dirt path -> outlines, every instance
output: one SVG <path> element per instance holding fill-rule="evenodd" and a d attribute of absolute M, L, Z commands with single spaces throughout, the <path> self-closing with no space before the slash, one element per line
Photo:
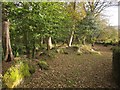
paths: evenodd
<path fill-rule="evenodd" d="M 101 46 L 96 46 L 97 49 L 101 51 L 102 55 L 88 54 L 81 55 L 77 55 L 73 53 L 67 54 L 58 54 L 55 60 L 48 60 L 48 64 L 50 65 L 50 70 L 43 70 L 37 69 L 35 73 L 28 79 L 18 87 L 25 88 L 40 88 L 49 87 L 53 88 L 55 87 L 59 88 L 64 87 L 71 87 L 88 88 L 116 88 L 117 86 L 114 81 L 112 77 L 112 53 L 109 49 L 109 48 Z"/>

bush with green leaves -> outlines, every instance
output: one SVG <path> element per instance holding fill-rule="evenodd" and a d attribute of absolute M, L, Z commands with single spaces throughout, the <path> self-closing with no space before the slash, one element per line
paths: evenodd
<path fill-rule="evenodd" d="M 39 55 L 42 56 L 43 56 L 51 58 L 51 59 L 56 57 L 56 55 L 54 54 L 56 54 L 54 50 L 49 50 L 51 51 L 45 51 Z"/>
<path fill-rule="evenodd" d="M 120 86 L 120 47 L 117 47 L 113 48 L 113 64 L 112 62 L 113 66 L 113 75 L 115 79 L 119 86 Z"/>
<path fill-rule="evenodd" d="M 48 52 L 48 56 L 51 58 L 55 58 L 56 57 L 55 52 L 51 50 L 52 51 Z"/>
<path fill-rule="evenodd" d="M 25 77 L 29 77 L 31 74 L 31 66 L 30 68 L 27 62 L 19 61 L 18 62 L 17 61 L 15 65 L 10 67 L 6 72 L 3 77 L 3 82 L 6 87 L 7 85 L 7 88 L 13 88 L 20 84 L 20 83 Z M 32 72 L 33 74 L 33 69 Z"/>
<path fill-rule="evenodd" d="M 44 68 L 44 70 L 48 70 L 49 68 L 49 66 L 46 61 L 42 60 L 38 62 L 38 64 L 42 71 Z"/>
<path fill-rule="evenodd" d="M 29 70 L 30 74 L 33 74 L 35 71 L 35 67 L 31 65 L 29 65 Z"/>

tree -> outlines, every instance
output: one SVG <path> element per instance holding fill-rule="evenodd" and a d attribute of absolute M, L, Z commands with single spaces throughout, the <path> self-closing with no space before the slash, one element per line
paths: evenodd
<path fill-rule="evenodd" d="M 71 2 L 68 6 L 68 12 L 69 12 L 71 17 L 73 21 L 73 23 L 71 31 L 70 38 L 68 46 L 71 47 L 73 40 L 74 34 L 76 30 L 76 26 L 77 22 L 83 19 L 86 15 L 85 11 L 83 9 L 83 2 L 78 3 L 75 1 L 73 2 Z"/>
<path fill-rule="evenodd" d="M 36 46 L 39 47 L 41 46 L 41 42 L 44 41 L 46 41 L 47 49 L 50 50 L 52 45 L 52 41 L 56 41 L 59 38 L 63 40 L 68 36 L 68 32 L 70 32 L 66 29 L 70 28 L 67 26 L 69 26 L 72 20 L 71 20 L 69 15 L 64 8 L 65 7 L 63 2 L 56 3 L 50 2 L 43 2 L 37 3 L 29 2 L 18 2 L 14 3 L 9 3 L 9 6 L 12 5 L 11 8 L 12 9 L 8 9 L 9 13 L 8 18 L 9 18 L 11 23 L 10 27 L 10 31 L 12 42 L 12 46 L 14 53 L 15 56 L 17 56 L 20 54 L 24 53 L 28 56 L 26 57 L 30 57 L 32 51 L 32 57 L 34 58 L 36 50 Z"/>
<path fill-rule="evenodd" d="M 12 51 L 10 40 L 9 29 L 9 21 L 8 20 L 4 21 L 6 20 L 3 21 L 3 26 L 1 27 L 3 27 L 2 31 L 3 35 L 3 44 L 4 58 L 5 61 L 10 61 L 14 59 L 14 57 Z"/>
<path fill-rule="evenodd" d="M 4 7 L 3 12 L 3 19 L 2 17 L 3 20 L 2 25 L 3 23 L 2 28 L 3 26 L 2 31 L 2 40 L 3 46 L 4 60 L 6 61 L 10 61 L 14 59 L 14 57 L 12 51 L 10 40 L 9 26 L 10 22 L 9 24 L 9 19 L 7 18 L 9 14 L 8 10 L 9 8 L 8 4 L 3 4 L 3 9 Z"/>
<path fill-rule="evenodd" d="M 78 31 L 75 32 L 80 35 L 76 35 L 78 36 L 77 37 L 79 36 L 81 38 L 82 42 L 82 44 L 85 44 L 86 39 L 88 38 L 89 40 L 89 42 L 90 40 L 93 46 L 95 41 L 97 37 L 97 36 L 99 33 L 100 28 L 99 23 L 100 20 L 99 20 L 101 13 L 105 8 L 109 7 L 112 3 L 111 1 L 105 1 L 97 0 L 93 0 L 91 1 L 87 0 L 86 2 L 82 3 L 83 5 L 83 9 L 86 13 L 86 15 L 82 20 L 77 23 L 80 23 L 76 26 L 78 27 Z"/>
<path fill-rule="evenodd" d="M 49 2 L 50 3 L 46 2 L 48 3 L 42 3 L 42 11 L 44 11 L 40 14 L 44 15 L 44 23 L 45 27 L 42 29 L 45 31 L 44 36 L 47 37 L 47 48 L 49 51 L 52 47 L 52 42 L 51 44 L 52 37 L 54 40 L 55 36 L 57 39 L 58 35 L 59 37 L 62 36 L 60 35 L 65 36 L 61 34 L 63 33 L 66 32 L 65 26 L 66 28 L 71 22 L 68 21 L 69 16 L 68 14 L 64 9 L 64 3 L 59 3 L 61 2 L 57 3 Z"/>
<path fill-rule="evenodd" d="M 92 1 L 88 0 L 84 3 L 84 8 L 86 12 L 91 12 L 95 18 L 96 17 L 99 16 L 102 11 L 106 8 L 114 4 L 112 2 L 111 0 L 102 0 L 104 1 L 98 0 L 90 0 Z"/>

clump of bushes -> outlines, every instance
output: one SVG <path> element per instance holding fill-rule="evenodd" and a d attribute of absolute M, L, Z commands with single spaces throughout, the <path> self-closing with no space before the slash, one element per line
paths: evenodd
<path fill-rule="evenodd" d="M 49 66 L 46 61 L 42 60 L 38 62 L 38 64 L 42 71 L 43 70 L 48 70 L 49 68 Z"/>
<path fill-rule="evenodd" d="M 56 56 L 55 52 L 53 51 L 49 52 L 48 51 L 48 56 L 51 58 L 55 58 Z"/>
<path fill-rule="evenodd" d="M 52 50 L 48 51 L 45 51 L 40 54 L 40 56 L 46 56 L 50 58 L 55 58 L 55 52 Z"/>
<path fill-rule="evenodd" d="M 115 80 L 118 84 L 120 87 L 120 47 L 117 47 L 113 48 L 113 75 L 115 79 Z"/>
<path fill-rule="evenodd" d="M 19 61 L 18 62 L 17 61 L 15 65 L 10 67 L 6 73 L 5 73 L 3 77 L 3 81 L 4 85 L 3 88 L 7 88 L 5 87 L 9 88 L 13 88 L 20 84 L 22 80 L 26 77 L 28 77 L 36 70 L 31 66 L 30 68 L 30 64 L 29 66 L 27 62 Z"/>
<path fill-rule="evenodd" d="M 35 67 L 29 64 L 29 70 L 30 74 L 31 74 L 35 73 Z"/>

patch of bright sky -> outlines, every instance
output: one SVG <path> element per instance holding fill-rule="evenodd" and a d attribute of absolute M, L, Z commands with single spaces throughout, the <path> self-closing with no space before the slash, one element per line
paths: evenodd
<path fill-rule="evenodd" d="M 102 12 L 104 16 L 103 17 L 107 19 L 109 24 L 109 25 L 114 26 L 118 26 L 118 6 L 112 6 L 107 8 Z"/>

